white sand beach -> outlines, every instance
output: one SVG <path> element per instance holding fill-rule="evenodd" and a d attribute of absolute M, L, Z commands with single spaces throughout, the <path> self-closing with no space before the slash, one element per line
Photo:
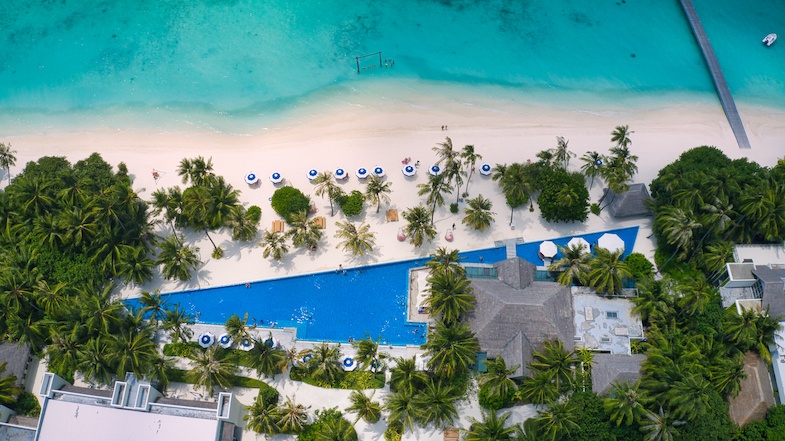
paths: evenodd
<path fill-rule="evenodd" d="M 17 165 L 10 170 L 14 176 L 29 162 L 45 155 L 66 156 L 72 163 L 97 150 L 112 166 L 125 161 L 141 198 L 148 199 L 155 188 L 182 185 L 176 171 L 180 159 L 198 156 L 212 157 L 216 173 L 225 177 L 241 193 L 242 204 L 262 207 L 261 229 L 268 228 L 277 217 L 268 200 L 276 188 L 267 177 L 275 170 L 283 175 L 285 182 L 311 194 L 320 214 L 328 218 L 325 239 L 316 252 L 293 249 L 280 264 L 262 258 L 262 249 L 253 243 L 232 243 L 227 231 L 214 234 L 215 241 L 226 250 L 221 260 L 210 258 L 211 245 L 199 231 L 188 234 L 187 240 L 199 246 L 204 264 L 190 283 L 165 282 L 159 278 L 144 287 L 121 287 L 122 297 L 136 296 L 143 290 L 168 292 L 230 284 L 333 269 L 342 264 L 345 268 L 428 255 L 441 246 L 466 250 L 491 247 L 495 241 L 516 238 L 530 241 L 632 225 L 641 225 L 635 249 L 653 259 L 650 219 L 614 220 L 605 212 L 581 224 L 550 224 L 524 207 L 513 214 L 514 230 L 510 226 L 510 211 L 494 181 L 475 172 L 468 190 L 472 198 L 478 194 L 492 199 L 496 223 L 485 234 L 471 231 L 461 225 L 462 214 L 452 215 L 446 206 L 436 211 L 437 239 L 418 248 L 396 239 L 397 230 L 406 222 L 385 222 L 385 210 L 392 207 L 402 211 L 423 201 L 417 194 L 416 185 L 427 181 L 427 169 L 436 160 L 431 148 L 449 136 L 457 149 L 471 143 L 489 164 L 533 161 L 538 151 L 555 147 L 557 135 L 565 137 L 578 158 L 588 151 L 608 152 L 612 128 L 626 123 L 633 130 L 631 152 L 639 156 L 637 182 L 650 183 L 660 169 L 692 146 L 715 145 L 731 158 L 747 158 L 769 167 L 785 154 L 785 110 L 739 105 L 752 148 L 740 151 L 717 99 L 668 100 L 668 96 L 648 105 L 629 104 L 589 110 L 567 104 L 549 105 L 522 96 L 450 95 L 437 90 L 427 96 L 417 96 L 415 89 L 393 99 L 372 100 L 359 97 L 354 101 L 299 108 L 282 119 L 281 124 L 261 129 L 255 134 L 234 135 L 201 129 L 173 132 L 95 128 L 50 133 L 44 129 L 19 132 L 0 127 L 0 141 L 10 142 L 17 153 Z M 346 169 L 351 177 L 339 184 L 347 191 L 364 188 L 353 173 L 360 167 L 383 166 L 392 185 L 391 203 L 378 213 L 370 206 L 356 221 L 368 222 L 376 234 L 377 248 L 371 255 L 358 259 L 336 248 L 335 222 L 345 220 L 340 212 L 331 218 L 328 200 L 316 197 L 305 173 L 310 169 L 325 170 Z M 272 382 L 285 395 L 296 394 L 298 400 L 316 407 L 346 406 L 348 393 L 318 389 L 284 380 Z M 384 427 L 366 427 L 360 422 L 357 429 L 361 440 L 379 440 Z M 403 158 L 421 162 L 415 178 L 405 178 L 401 172 Z M 243 177 L 252 170 L 262 178 L 259 187 L 248 187 Z M 441 432 L 407 434 L 404 439 L 441 439 Z M 601 197 L 602 183 L 596 181 L 591 191 L 593 203 Z M 476 403 L 461 412 L 466 416 L 480 417 Z M 456 223 L 453 243 L 444 239 L 445 231 Z M 238 394 L 243 403 L 250 403 L 256 394 L 248 392 Z M 515 421 L 521 421 L 530 409 L 516 411 Z M 570 164 L 570 169 L 579 169 L 581 162 L 576 158 Z M 152 171 L 159 172 L 159 180 L 153 180 Z M 161 225 L 160 234 L 170 233 Z"/>

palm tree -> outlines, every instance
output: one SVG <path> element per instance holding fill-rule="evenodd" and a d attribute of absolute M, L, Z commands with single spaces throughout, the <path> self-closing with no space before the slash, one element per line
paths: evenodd
<path fill-rule="evenodd" d="M 425 207 L 421 206 L 417 206 L 404 211 L 402 214 L 407 223 L 404 230 L 410 238 L 410 243 L 417 247 L 422 246 L 425 240 L 433 240 L 436 236 L 437 232 L 432 223 L 431 215 Z"/>
<path fill-rule="evenodd" d="M 503 357 L 500 355 L 487 363 L 487 372 L 481 375 L 479 382 L 480 386 L 488 391 L 489 397 L 501 397 L 506 401 L 517 389 L 517 384 L 510 377 L 517 371 L 520 366 L 518 365 L 508 368 Z"/>
<path fill-rule="evenodd" d="M 466 186 L 465 193 L 468 194 L 468 190 L 471 178 L 475 170 L 476 162 L 482 160 L 482 156 L 476 153 L 473 145 L 465 145 L 460 154 L 460 157 L 463 161 L 463 166 L 469 169 L 468 177 L 466 182 Z"/>
<path fill-rule="evenodd" d="M 185 309 L 181 308 L 179 303 L 172 308 L 165 311 L 162 321 L 162 329 L 167 332 L 169 332 L 173 343 L 182 342 L 184 343 L 190 340 L 193 335 L 193 331 L 189 326 L 194 324 L 194 316 L 190 314 L 186 313 Z"/>
<path fill-rule="evenodd" d="M 455 249 L 449 250 L 444 247 L 439 247 L 434 254 L 431 255 L 431 259 L 424 264 L 429 269 L 429 273 L 433 274 L 441 272 L 453 272 L 463 274 L 465 274 L 465 269 L 459 264 L 460 258 L 459 250 Z"/>
<path fill-rule="evenodd" d="M 441 321 L 450 326 L 460 321 L 465 314 L 473 309 L 476 301 L 471 284 L 463 272 L 446 271 L 442 272 L 437 271 L 431 273 L 427 280 L 430 286 L 425 291 L 429 294 L 424 302 L 425 306 L 429 307 L 431 316 L 439 317 Z"/>
<path fill-rule="evenodd" d="M 291 238 L 294 245 L 300 247 L 306 247 L 310 249 L 316 249 L 318 242 L 322 239 L 323 235 L 322 228 L 317 224 L 316 219 L 308 220 L 306 211 L 293 214 L 291 219 L 290 228 L 286 235 Z"/>
<path fill-rule="evenodd" d="M 663 206 L 656 214 L 653 227 L 656 231 L 660 231 L 663 237 L 668 244 L 675 247 L 674 255 L 680 251 L 679 258 L 685 261 L 695 245 L 694 240 L 694 235 L 696 230 L 703 226 L 695 220 L 694 215 L 691 211 L 687 211 L 671 206 Z"/>
<path fill-rule="evenodd" d="M 251 405 L 245 407 L 247 413 L 243 416 L 243 420 L 247 422 L 247 428 L 259 434 L 263 433 L 269 435 L 273 435 L 281 431 L 279 423 L 281 419 L 281 413 L 278 408 L 276 403 L 266 403 L 261 392 Z"/>
<path fill-rule="evenodd" d="M 196 269 L 201 263 L 198 256 L 199 248 L 197 247 L 185 245 L 180 237 L 179 239 L 176 234 L 168 237 L 160 244 L 161 250 L 155 263 L 163 266 L 162 271 L 165 278 L 168 280 L 176 279 L 184 282 L 190 280 L 192 276 L 191 271 Z"/>
<path fill-rule="evenodd" d="M 112 382 L 113 373 L 106 356 L 109 350 L 108 345 L 100 338 L 92 338 L 78 350 L 78 361 L 77 368 L 88 382 L 93 382 L 109 386 Z"/>
<path fill-rule="evenodd" d="M 723 326 L 727 340 L 743 351 L 754 348 L 758 351 L 762 359 L 771 365 L 771 355 L 768 348 L 774 345 L 774 335 L 780 328 L 777 318 L 769 316 L 768 309 L 764 313 L 760 314 L 751 309 L 742 308 L 742 313 L 738 314 L 735 308 L 729 308 Z"/>
<path fill-rule="evenodd" d="M 564 137 L 558 136 L 557 139 L 557 147 L 552 150 L 554 156 L 554 160 L 561 163 L 562 169 L 567 170 L 570 158 L 576 157 L 576 154 L 568 150 L 568 141 Z"/>
<path fill-rule="evenodd" d="M 721 241 L 706 245 L 706 250 L 702 256 L 702 261 L 703 267 L 711 273 L 717 274 L 725 271 L 726 263 L 733 261 L 733 253 L 735 245 L 733 242 L 729 241 Z"/>
<path fill-rule="evenodd" d="M 626 381 L 617 381 L 612 383 L 609 391 L 607 397 L 603 398 L 603 404 L 605 411 L 609 416 L 611 421 L 616 423 L 617 426 L 624 425 L 628 426 L 639 419 L 645 412 L 645 393 L 640 390 L 640 382 L 639 380 L 631 384 Z"/>
<path fill-rule="evenodd" d="M 442 174 L 440 175 L 430 175 L 427 183 L 417 185 L 418 189 L 418 195 L 422 196 L 427 194 L 426 202 L 431 208 L 430 212 L 431 224 L 434 222 L 435 210 L 437 206 L 441 207 L 445 203 L 444 198 L 444 194 L 450 194 L 452 191 L 448 184 L 447 174 Z"/>
<path fill-rule="evenodd" d="M 111 293 L 114 286 L 110 284 L 101 289 L 77 289 L 81 319 L 84 324 L 87 331 L 91 336 L 106 336 L 112 334 L 119 326 L 122 314 L 124 313 L 125 307 L 120 301 L 113 299 Z"/>
<path fill-rule="evenodd" d="M 369 424 L 374 424 L 380 419 L 382 410 L 381 405 L 378 401 L 372 401 L 373 394 L 369 397 L 365 395 L 362 391 L 354 391 L 350 394 L 349 398 L 351 405 L 345 409 L 346 411 L 356 413 L 357 415 L 357 419 L 354 424 L 355 424 L 361 419 L 362 419 Z"/>
<path fill-rule="evenodd" d="M 558 247 L 562 255 L 560 259 L 552 263 L 549 267 L 549 271 L 560 272 L 558 278 L 558 282 L 565 286 L 569 286 L 573 284 L 583 284 L 586 277 L 591 269 L 590 265 L 591 257 L 583 244 L 573 244 L 575 245 L 564 247 L 560 246 Z"/>
<path fill-rule="evenodd" d="M 204 157 L 199 156 L 191 160 L 185 158 L 181 160 L 177 171 L 178 175 L 182 177 L 183 184 L 186 184 L 190 181 L 193 186 L 201 186 L 207 184 L 211 179 L 215 177 L 213 170 L 212 157 L 205 161 Z"/>
<path fill-rule="evenodd" d="M 333 201 L 337 201 L 343 193 L 342 189 L 337 185 L 331 171 L 325 171 L 318 174 L 312 181 L 315 186 L 315 194 L 320 197 L 327 195 L 330 204 L 331 212 L 331 216 L 334 216 L 334 208 Z"/>
<path fill-rule="evenodd" d="M 343 371 L 340 360 L 341 353 L 339 345 L 332 346 L 323 341 L 321 344 L 310 349 L 305 350 L 303 353 L 312 357 L 306 361 L 306 367 L 312 378 L 325 383 L 332 384 L 340 376 Z"/>
<path fill-rule="evenodd" d="M 12 406 L 16 401 L 16 396 L 22 392 L 22 389 L 16 385 L 17 377 L 13 375 L 5 376 L 1 376 L 5 371 L 8 362 L 3 362 L 0 366 L 0 405 L 7 406 Z M 4 146 L 0 142 L 0 147 Z"/>
<path fill-rule="evenodd" d="M 417 370 L 415 357 L 409 358 L 400 357 L 395 359 L 395 366 L 390 371 L 390 387 L 391 391 L 395 392 L 403 390 L 407 390 L 411 395 L 416 390 L 421 389 L 424 385 L 428 378 L 425 372 Z"/>
<path fill-rule="evenodd" d="M 121 246 L 120 251 L 119 259 L 116 263 L 116 269 L 115 273 L 117 277 L 121 277 L 135 286 L 140 286 L 152 280 L 153 276 L 153 269 L 157 263 L 148 256 L 149 251 L 147 246 L 139 246 Z M 105 259 L 104 265 L 109 265 Z"/>
<path fill-rule="evenodd" d="M 282 373 L 287 365 L 286 354 L 284 350 L 273 346 L 271 337 L 264 341 L 259 340 L 255 338 L 251 340 L 253 344 L 251 348 L 244 356 L 250 368 L 255 369 L 260 377 L 263 375 L 268 376 L 274 379 L 275 375 Z"/>
<path fill-rule="evenodd" d="M 152 373 L 154 362 L 158 357 L 157 347 L 153 339 L 153 331 L 149 328 L 143 328 L 139 330 L 135 329 L 124 329 L 119 332 L 111 335 L 108 340 L 109 346 L 109 353 L 108 357 L 111 364 L 116 366 L 116 374 L 118 378 L 123 378 L 127 372 L 133 372 L 137 378 L 143 378 L 147 375 Z"/>
<path fill-rule="evenodd" d="M 138 302 L 142 305 L 141 310 L 142 314 L 149 314 L 148 320 L 155 326 L 163 319 L 166 309 L 166 303 L 159 293 L 151 293 L 143 290 Z"/>
<path fill-rule="evenodd" d="M 640 425 L 640 429 L 645 435 L 645 441 L 672 441 L 678 437 L 679 431 L 675 428 L 686 423 L 683 421 L 675 421 L 659 407 L 659 411 L 655 413 L 648 410 L 645 414 L 646 420 Z"/>
<path fill-rule="evenodd" d="M 60 329 L 51 329 L 51 343 L 47 346 L 45 351 L 48 363 L 48 369 L 52 372 L 62 375 L 71 376 L 76 371 L 79 361 L 79 352 L 84 342 L 80 341 L 79 328 L 78 324 L 70 327 L 64 326 Z"/>
<path fill-rule="evenodd" d="M 591 270 L 586 279 L 588 286 L 595 288 L 596 292 L 606 294 L 621 294 L 623 285 L 625 279 L 631 279 L 632 275 L 627 265 L 621 258 L 622 250 L 611 251 L 597 247 L 595 250 L 595 256 L 590 262 Z"/>
<path fill-rule="evenodd" d="M 372 174 L 368 179 L 366 187 L 365 198 L 373 204 L 377 206 L 376 212 L 379 212 L 382 203 L 389 204 L 391 200 L 388 194 L 392 192 L 391 187 L 392 183 L 383 181 L 381 177 Z"/>
<path fill-rule="evenodd" d="M 514 163 L 504 170 L 503 177 L 499 181 L 500 186 L 504 194 L 507 204 L 511 209 L 510 225 L 513 223 L 513 219 L 514 209 L 530 201 L 531 186 L 526 174 L 524 166 L 519 163 Z"/>
<path fill-rule="evenodd" d="M 55 316 L 62 312 L 68 301 L 69 295 L 71 291 L 66 283 L 60 282 L 51 287 L 46 280 L 40 280 L 35 290 L 35 294 L 36 302 L 50 317 Z"/>
<path fill-rule="evenodd" d="M 44 179 L 39 176 L 30 178 L 23 177 L 16 180 L 13 188 L 9 188 L 9 196 L 21 207 L 23 212 L 31 217 L 35 216 L 39 216 L 49 211 L 56 202 L 52 194 L 54 192 L 53 181 Z"/>
<path fill-rule="evenodd" d="M 448 378 L 468 371 L 470 365 L 475 362 L 477 353 L 480 349 L 478 339 L 466 324 L 460 323 L 449 327 L 438 321 L 435 329 L 431 333 L 426 343 L 423 347 L 431 358 L 428 362 L 428 367 L 437 375 Z"/>
<path fill-rule="evenodd" d="M 11 143 L 6 144 L 0 142 L 0 168 L 5 169 L 8 176 L 9 186 L 11 181 L 10 167 L 16 165 L 16 159 L 15 155 L 16 151 L 11 149 Z"/>
<path fill-rule="evenodd" d="M 254 239 L 258 233 L 258 221 L 248 214 L 246 209 L 242 205 L 237 205 L 231 209 L 230 213 L 227 220 L 227 226 L 232 229 L 232 240 L 248 242 Z"/>
<path fill-rule="evenodd" d="M 295 432 L 300 432 L 306 426 L 308 419 L 308 410 L 311 406 L 305 406 L 294 402 L 294 397 L 287 396 L 286 401 L 278 407 L 281 416 L 279 424 L 284 432 L 290 431 Z"/>
<path fill-rule="evenodd" d="M 215 387 L 227 388 L 231 386 L 231 381 L 235 374 L 237 368 L 237 364 L 230 353 L 219 346 L 213 346 L 203 351 L 199 350 L 193 351 L 189 357 L 192 362 L 192 369 L 186 373 L 188 380 L 205 389 L 212 398 Z"/>
<path fill-rule="evenodd" d="M 630 130 L 628 125 L 620 125 L 616 126 L 612 133 L 611 141 L 616 143 L 618 147 L 628 147 L 632 142 L 628 136 L 635 132 Z"/>
<path fill-rule="evenodd" d="M 357 441 L 358 438 L 357 433 L 353 426 L 344 418 L 331 418 L 324 421 L 320 429 L 316 434 L 315 441 Z"/>
<path fill-rule="evenodd" d="M 443 162 L 445 169 L 449 167 L 459 157 L 460 153 L 454 149 L 450 137 L 445 137 L 445 141 L 432 148 L 433 151 L 435 152 L 438 159 L 437 164 L 441 165 Z"/>
<path fill-rule="evenodd" d="M 593 182 L 596 177 L 600 175 L 601 168 L 603 164 L 603 156 L 595 151 L 591 151 L 586 153 L 580 158 L 584 163 L 581 167 L 581 172 L 587 177 L 591 177 L 590 190 L 593 186 Z"/>
<path fill-rule="evenodd" d="M 288 247 L 286 244 L 286 235 L 280 232 L 266 231 L 259 245 L 264 246 L 263 257 L 266 258 L 271 257 L 279 262 L 283 258 L 288 251 Z"/>
<path fill-rule="evenodd" d="M 743 356 L 739 353 L 734 354 L 736 355 L 718 358 L 717 361 L 710 366 L 710 380 L 719 393 L 725 397 L 737 397 L 741 389 L 741 382 L 747 378 L 743 361 Z"/>
<path fill-rule="evenodd" d="M 547 409 L 538 412 L 538 416 L 535 420 L 542 434 L 548 439 L 552 441 L 563 439 L 568 436 L 574 431 L 579 430 L 580 426 L 576 423 L 577 417 L 577 410 L 569 401 L 563 403 L 555 402 L 550 404 Z"/>
<path fill-rule="evenodd" d="M 207 187 L 191 187 L 183 192 L 183 214 L 193 228 L 198 228 L 202 229 L 208 239 L 214 247 L 214 251 L 213 255 L 216 256 L 223 253 L 215 243 L 209 233 L 211 226 L 216 220 L 212 211 L 213 203 L 210 192 Z"/>
<path fill-rule="evenodd" d="M 75 208 L 61 213 L 61 224 L 65 232 L 63 240 L 67 244 L 79 247 L 84 243 L 90 243 L 97 235 L 99 230 L 99 226 L 96 222 L 96 220 L 91 212 L 86 212 L 80 209 Z"/>
<path fill-rule="evenodd" d="M 246 311 L 242 319 L 236 314 L 230 316 L 225 323 L 225 328 L 229 337 L 231 338 L 234 343 L 238 343 L 245 339 L 251 340 L 251 331 L 256 330 L 256 325 L 248 325 L 249 314 Z"/>
<path fill-rule="evenodd" d="M 464 441 L 513 441 L 518 431 L 516 424 L 508 427 L 506 423 L 511 414 L 510 412 L 499 415 L 494 411 L 482 411 L 483 418 L 482 422 L 470 417 L 471 424 L 469 430 L 465 431 Z"/>
<path fill-rule="evenodd" d="M 363 370 L 370 366 L 378 369 L 382 365 L 382 361 L 389 357 L 387 354 L 378 352 L 382 338 L 380 335 L 378 340 L 374 341 L 369 334 L 366 334 L 366 338 L 357 340 L 351 343 L 356 350 L 356 359 Z"/>
<path fill-rule="evenodd" d="M 413 430 L 419 418 L 419 408 L 414 400 L 413 391 L 406 389 L 400 389 L 395 393 L 387 396 L 384 407 L 388 414 L 387 421 L 389 425 L 397 423 L 401 424 L 404 431 L 409 430 Z"/>
<path fill-rule="evenodd" d="M 482 232 L 489 228 L 494 219 L 493 217 L 496 213 L 489 211 L 492 207 L 492 202 L 488 199 L 484 198 L 480 193 L 476 198 L 466 200 L 468 206 L 465 210 L 465 216 L 462 221 L 463 224 L 471 228 Z"/>
<path fill-rule="evenodd" d="M 347 221 L 342 222 L 336 222 L 337 229 L 335 237 L 341 241 L 336 245 L 336 248 L 343 248 L 343 251 L 350 252 L 355 256 L 359 255 L 362 256 L 367 252 L 371 252 L 375 244 L 375 237 L 374 233 L 370 232 L 370 225 L 362 223 L 357 226 Z"/>
<path fill-rule="evenodd" d="M 452 425 L 458 417 L 455 404 L 461 398 L 461 392 L 449 383 L 449 381 L 435 380 L 432 377 L 426 384 L 425 388 L 414 397 L 413 402 L 419 409 L 417 416 L 417 420 L 424 426 L 432 424 L 438 428 Z"/>
<path fill-rule="evenodd" d="M 153 199 L 151 203 L 154 208 L 152 212 L 153 216 L 163 215 L 163 220 L 169 224 L 173 234 L 176 234 L 177 231 L 175 227 L 176 224 L 182 225 L 184 221 L 183 214 L 183 206 L 182 193 L 179 187 L 173 187 L 166 189 L 158 189 L 152 193 Z"/>
<path fill-rule="evenodd" d="M 561 392 L 572 387 L 575 383 L 574 367 L 579 361 L 575 355 L 575 351 L 567 351 L 560 339 L 553 340 L 544 340 L 539 350 L 532 352 L 533 361 L 529 364 L 531 371 L 541 372 L 545 373 L 550 380 L 552 380 L 557 390 Z"/>

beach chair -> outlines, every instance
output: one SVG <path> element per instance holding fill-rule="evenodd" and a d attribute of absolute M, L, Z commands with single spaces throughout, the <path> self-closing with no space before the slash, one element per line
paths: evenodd
<path fill-rule="evenodd" d="M 459 439 L 459 430 L 455 428 L 447 428 L 445 429 L 444 430 L 444 438 L 443 436 L 444 441 L 458 441 Z"/>
<path fill-rule="evenodd" d="M 315 218 L 315 222 L 318 227 L 322 229 L 325 229 L 326 227 L 326 221 L 325 217 L 321 216 L 319 216 Z"/>
<path fill-rule="evenodd" d="M 282 220 L 274 220 L 272 223 L 272 232 L 275 233 L 282 233 L 284 230 L 284 221 Z"/>
<path fill-rule="evenodd" d="M 397 222 L 399 219 L 398 213 L 397 209 L 388 209 L 386 212 L 386 220 L 389 222 Z"/>

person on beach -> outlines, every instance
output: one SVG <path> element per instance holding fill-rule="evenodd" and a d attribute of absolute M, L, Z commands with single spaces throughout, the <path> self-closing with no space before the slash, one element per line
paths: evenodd
<path fill-rule="evenodd" d="M 340 270 L 341 271 L 343 269 L 342 264 L 339 264 L 338 268 L 336 270 L 336 274 L 338 274 Z"/>
<path fill-rule="evenodd" d="M 452 227 L 452 228 L 450 229 L 455 230 L 456 226 L 455 222 L 454 224 L 453 222 Z"/>

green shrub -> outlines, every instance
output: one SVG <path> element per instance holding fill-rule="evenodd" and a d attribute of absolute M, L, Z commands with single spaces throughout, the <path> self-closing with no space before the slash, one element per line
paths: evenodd
<path fill-rule="evenodd" d="M 496 411 L 503 408 L 508 407 L 514 402 L 515 393 L 511 391 L 506 397 L 499 394 L 492 394 L 489 387 L 481 387 L 478 396 L 480 405 L 486 409 Z"/>
<path fill-rule="evenodd" d="M 601 211 L 601 207 L 596 203 L 592 203 L 590 206 L 590 210 L 592 214 L 597 215 L 599 215 Z"/>
<path fill-rule="evenodd" d="M 366 389 L 376 389 L 384 387 L 384 380 L 383 375 L 379 378 L 380 375 L 376 375 L 368 371 L 352 371 L 346 373 L 343 379 L 339 381 L 336 387 L 343 389 L 361 390 Z"/>
<path fill-rule="evenodd" d="M 400 441 L 402 437 L 403 429 L 402 424 L 398 422 L 390 423 L 384 433 L 384 437 L 385 441 Z"/>
<path fill-rule="evenodd" d="M 589 207 L 589 194 L 585 184 L 585 177 L 579 173 L 568 173 L 560 169 L 543 171 L 538 180 L 541 191 L 537 201 L 543 218 L 550 222 L 571 222 L 578 221 L 583 222 L 587 220 Z"/>
<path fill-rule="evenodd" d="M 310 209 L 311 203 L 310 198 L 294 187 L 286 186 L 275 191 L 271 199 L 271 205 L 275 212 L 282 217 L 286 222 L 291 223 L 293 215 Z"/>
<path fill-rule="evenodd" d="M 265 383 L 264 386 L 259 388 L 259 396 L 263 403 L 266 405 L 274 404 L 277 405 L 279 401 L 280 395 L 276 388 L 270 386 Z"/>
<path fill-rule="evenodd" d="M 362 193 L 354 189 L 349 195 L 345 195 L 341 196 L 338 200 L 340 206 L 345 215 L 348 217 L 359 215 L 363 209 L 364 198 Z"/>
<path fill-rule="evenodd" d="M 653 277 L 654 270 L 654 266 L 642 253 L 632 253 L 625 258 L 625 261 L 633 277 L 636 282 L 647 280 Z"/>
<path fill-rule="evenodd" d="M 177 343 L 173 343 L 165 344 L 163 350 L 164 355 L 174 357 L 186 357 L 191 354 L 194 348 L 199 347 L 197 343 L 193 342 L 187 343 L 179 342 Z"/>
<path fill-rule="evenodd" d="M 223 249 L 220 247 L 216 247 L 211 254 L 211 256 L 215 259 L 221 259 L 224 253 Z"/>
<path fill-rule="evenodd" d="M 459 209 L 458 203 L 451 203 L 450 206 L 450 211 L 453 215 L 454 214 L 458 213 Z"/>
<path fill-rule="evenodd" d="M 15 411 L 19 414 L 31 417 L 39 417 L 41 409 L 40 404 L 35 395 L 27 391 L 23 391 L 18 396 L 15 407 Z"/>
<path fill-rule="evenodd" d="M 339 420 L 344 417 L 337 407 L 330 408 L 321 410 L 316 410 L 315 414 L 316 416 L 314 423 L 306 426 L 300 433 L 297 438 L 298 441 L 315 441 L 322 428 L 327 421 Z"/>
<path fill-rule="evenodd" d="M 257 223 L 260 221 L 262 213 L 261 208 L 255 205 L 252 205 L 254 206 L 250 206 L 247 210 L 246 213 L 249 218 L 253 223 Z"/>

